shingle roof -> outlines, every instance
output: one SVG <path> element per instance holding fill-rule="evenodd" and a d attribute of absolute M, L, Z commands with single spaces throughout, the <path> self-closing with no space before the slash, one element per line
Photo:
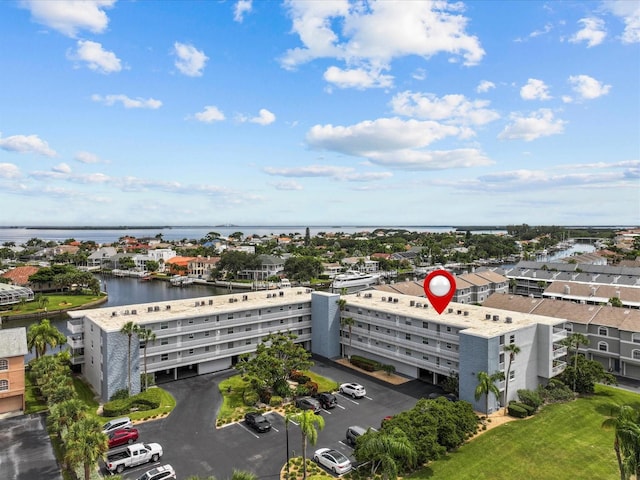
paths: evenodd
<path fill-rule="evenodd" d="M 10 280 L 14 285 L 18 285 L 23 286 L 29 284 L 28 278 L 39 271 L 40 267 L 28 266 L 23 266 L 21 267 L 17 267 L 3 274 L 2 277 Z"/>

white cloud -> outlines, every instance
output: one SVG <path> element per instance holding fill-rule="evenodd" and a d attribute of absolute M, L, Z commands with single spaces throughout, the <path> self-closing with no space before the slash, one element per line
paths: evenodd
<path fill-rule="evenodd" d="M 175 65 L 178 70 L 185 75 L 195 77 L 202 76 L 208 58 L 203 51 L 197 50 L 194 46 L 178 42 L 174 42 L 174 53 L 177 57 Z"/>
<path fill-rule="evenodd" d="M 289 181 L 278 182 L 273 184 L 272 184 L 277 190 L 292 191 L 298 191 L 303 190 L 303 189 L 302 185 L 297 182 L 293 180 Z"/>
<path fill-rule="evenodd" d="M 587 75 L 569 76 L 569 83 L 573 85 L 573 90 L 583 99 L 594 99 L 608 94 L 611 88 L 611 85 L 605 85 L 593 78 Z"/>
<path fill-rule="evenodd" d="M 19 168 L 15 164 L 7 163 L 0 163 L 0 178 L 9 179 L 19 178 L 21 176 Z"/>
<path fill-rule="evenodd" d="M 0 148 L 7 151 L 22 153 L 34 153 L 50 157 L 54 157 L 58 154 L 54 150 L 50 148 L 47 142 L 39 138 L 39 135 L 14 135 L 0 139 Z"/>
<path fill-rule="evenodd" d="M 507 125 L 503 131 L 498 136 L 499 139 L 521 139 L 527 141 L 531 141 L 538 138 L 563 133 L 566 122 L 559 119 L 555 119 L 552 111 L 548 109 L 539 109 L 526 118 L 518 114 L 511 115 L 511 124 Z"/>
<path fill-rule="evenodd" d="M 204 110 L 195 114 L 194 117 L 199 121 L 206 123 L 211 123 L 215 121 L 221 121 L 225 120 L 225 116 L 222 111 L 221 111 L 215 106 L 205 106 Z"/>
<path fill-rule="evenodd" d="M 84 151 L 80 151 L 75 155 L 74 159 L 79 162 L 81 163 L 90 164 L 101 163 L 101 159 L 96 155 L 92 153 Z"/>
<path fill-rule="evenodd" d="M 354 168 L 323 165 L 312 165 L 303 167 L 284 168 L 266 167 L 262 170 L 269 175 L 277 176 L 303 178 L 316 177 L 326 177 L 341 181 L 360 182 L 381 180 L 392 176 L 392 172 L 366 172 L 362 173 L 356 172 Z"/>
<path fill-rule="evenodd" d="M 109 74 L 109 73 L 118 72 L 122 70 L 121 62 L 114 53 L 103 49 L 102 45 L 96 42 L 79 40 L 77 43 L 77 50 L 74 52 L 69 52 L 67 55 L 68 59 L 86 62 L 89 69 L 102 73 Z"/>
<path fill-rule="evenodd" d="M 162 106 L 162 102 L 153 98 L 145 99 L 139 97 L 134 99 L 131 98 L 123 94 L 115 94 L 103 96 L 94 93 L 91 98 L 93 101 L 102 103 L 108 106 L 112 106 L 119 102 L 126 108 L 158 109 Z"/>
<path fill-rule="evenodd" d="M 244 18 L 245 14 L 252 12 L 252 0 L 238 0 L 234 7 L 234 21 L 242 23 Z"/>
<path fill-rule="evenodd" d="M 548 86 L 541 80 L 529 78 L 527 84 L 522 87 L 520 91 L 521 98 L 528 100 L 548 100 L 552 98 L 548 93 Z"/>
<path fill-rule="evenodd" d="M 386 88 L 392 86 L 393 82 L 393 76 L 383 74 L 379 71 L 374 71 L 371 69 L 360 68 L 344 69 L 334 66 L 330 66 L 324 73 L 324 78 L 327 82 L 335 85 L 340 88 L 355 88 L 359 89 L 374 88 Z"/>
<path fill-rule="evenodd" d="M 534 38 L 540 36 L 545 35 L 550 32 L 553 28 L 551 24 L 545 24 L 545 26 L 540 30 L 536 30 L 530 33 L 528 37 Z"/>
<path fill-rule="evenodd" d="M 57 165 L 53 167 L 52 166 L 52 171 L 60 173 L 64 173 L 66 174 L 71 173 L 71 168 L 68 164 L 64 163 L 61 163 Z"/>
<path fill-rule="evenodd" d="M 106 30 L 109 20 L 104 10 L 114 5 L 117 0 L 58 0 L 54 1 L 32 0 L 23 0 L 21 4 L 29 10 L 35 21 L 50 27 L 70 37 L 75 37 L 79 30 L 87 30 L 93 33 L 101 33 Z"/>
<path fill-rule="evenodd" d="M 260 109 L 258 117 L 254 117 L 249 120 L 251 123 L 255 123 L 264 126 L 272 124 L 276 120 L 276 116 L 268 110 L 264 109 Z"/>
<path fill-rule="evenodd" d="M 477 189 L 484 190 L 489 189 L 493 191 L 516 191 L 548 189 L 554 189 L 576 187 L 594 187 L 598 188 L 616 186 L 621 187 L 630 185 L 629 180 L 633 180 L 624 171 L 612 172 L 599 172 L 591 173 L 587 172 L 573 173 L 575 172 L 553 174 L 540 170 L 532 170 L 523 169 L 519 170 L 501 172 L 478 177 Z"/>
<path fill-rule="evenodd" d="M 575 33 L 569 40 L 571 43 L 579 43 L 585 41 L 589 48 L 598 45 L 603 41 L 607 34 L 605 29 L 603 20 L 596 18 L 584 18 L 579 20 L 579 23 L 583 25 L 583 28 Z"/>
<path fill-rule="evenodd" d="M 486 108 L 490 102 L 483 100 L 469 100 L 463 95 L 452 94 L 437 98 L 434 94 L 424 93 L 413 93 L 409 91 L 405 91 L 394 96 L 391 102 L 392 108 L 394 113 L 415 118 L 433 120 L 447 120 L 451 123 L 460 124 L 483 125 L 499 118 L 499 113 Z"/>
<path fill-rule="evenodd" d="M 390 69 L 391 61 L 395 58 L 414 55 L 426 58 L 442 53 L 449 54 L 456 60 L 461 57 L 464 64 L 473 65 L 479 63 L 485 53 L 476 37 L 466 33 L 467 18 L 461 15 L 463 5 L 459 3 L 429 2 L 371 2 L 366 5 L 350 1 L 316 2 L 288 0 L 286 4 L 292 21 L 292 30 L 299 36 L 302 46 L 288 50 L 280 61 L 284 68 L 291 69 L 319 58 L 333 58 L 345 62 L 345 68 L 332 67 L 324 76 L 342 87 L 354 86 L 358 88 L 377 87 L 392 80 L 390 76 L 376 76 L 375 73 Z"/>
<path fill-rule="evenodd" d="M 494 83 L 490 81 L 484 80 L 480 82 L 481 83 L 477 86 L 476 91 L 479 93 L 485 93 L 489 91 L 490 89 L 494 89 L 496 87 Z"/>
<path fill-rule="evenodd" d="M 621 18 L 625 24 L 625 28 L 621 39 L 623 43 L 640 43 L 640 3 L 636 1 L 624 0 L 609 0 L 605 2 L 605 7 L 609 9 L 614 15 Z"/>

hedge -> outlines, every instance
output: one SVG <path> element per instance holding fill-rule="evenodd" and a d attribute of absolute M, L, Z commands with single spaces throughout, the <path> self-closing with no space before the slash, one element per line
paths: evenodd
<path fill-rule="evenodd" d="M 103 415 L 107 417 L 115 417 L 124 415 L 130 413 L 131 411 L 148 410 L 152 410 L 158 408 L 161 402 L 161 394 L 160 390 L 154 388 L 125 399 L 113 400 L 104 404 L 103 409 Z"/>
<path fill-rule="evenodd" d="M 373 371 L 380 370 L 383 366 L 378 362 L 368 358 L 355 355 L 352 355 L 350 360 L 352 364 L 367 371 Z"/>
<path fill-rule="evenodd" d="M 518 418 L 524 418 L 528 416 L 527 411 L 527 410 L 515 403 L 511 403 L 508 407 L 508 411 L 509 415 Z"/>

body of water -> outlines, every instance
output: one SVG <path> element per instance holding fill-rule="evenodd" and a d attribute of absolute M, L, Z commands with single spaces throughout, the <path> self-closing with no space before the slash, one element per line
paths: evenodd
<path fill-rule="evenodd" d="M 169 241 L 186 239 L 191 240 L 199 240 L 206 237 L 209 232 L 217 232 L 224 238 L 236 232 L 242 232 L 244 236 L 255 235 L 261 236 L 299 234 L 304 236 L 307 226 L 212 226 L 208 227 L 184 227 L 148 228 L 89 229 L 16 228 L 0 227 L 0 245 L 6 242 L 13 242 L 18 246 L 33 238 L 60 242 L 71 238 L 80 241 L 94 241 L 99 244 L 112 243 L 124 236 L 143 237 L 155 237 L 162 234 L 162 239 Z M 309 226 L 310 235 L 314 236 L 321 232 L 340 232 L 350 234 L 374 230 L 378 228 L 406 230 L 415 232 L 444 233 L 455 231 L 455 227 L 445 226 Z M 506 230 L 477 230 L 472 233 L 486 233 L 505 234 Z"/>

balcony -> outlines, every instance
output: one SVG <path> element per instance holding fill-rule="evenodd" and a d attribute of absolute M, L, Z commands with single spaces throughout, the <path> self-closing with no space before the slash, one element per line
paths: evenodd
<path fill-rule="evenodd" d="M 72 320 L 68 320 L 67 325 L 67 327 L 69 331 L 72 335 L 81 334 L 84 332 L 84 324 L 82 319 L 76 319 Z"/>
<path fill-rule="evenodd" d="M 552 376 L 555 376 L 563 372 L 567 365 L 566 362 L 556 361 L 553 362 L 552 372 Z"/>
<path fill-rule="evenodd" d="M 564 356 L 567 354 L 567 347 L 558 347 L 554 346 L 553 353 L 553 358 L 554 360 Z"/>
<path fill-rule="evenodd" d="M 84 364 L 84 355 L 75 355 L 71 357 L 71 364 L 73 365 L 77 365 Z"/>
<path fill-rule="evenodd" d="M 567 337 L 568 335 L 567 330 L 563 328 L 553 327 L 552 342 L 558 342 Z"/>
<path fill-rule="evenodd" d="M 74 335 L 72 336 L 67 336 L 67 344 L 73 349 L 84 348 L 84 341 L 82 335 Z"/>

